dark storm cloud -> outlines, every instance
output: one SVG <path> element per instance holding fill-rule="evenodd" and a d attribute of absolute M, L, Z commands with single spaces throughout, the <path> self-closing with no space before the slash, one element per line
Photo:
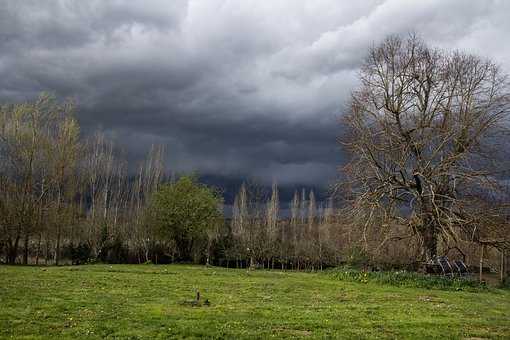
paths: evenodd
<path fill-rule="evenodd" d="M 135 164 L 152 142 L 167 144 L 169 168 L 178 171 L 193 171 L 228 176 L 251 176 L 288 183 L 326 183 L 332 179 L 342 158 L 335 141 L 340 129 L 337 121 L 356 82 L 357 70 L 367 48 L 388 34 L 416 32 L 433 45 L 446 48 L 459 48 L 496 59 L 508 72 L 510 68 L 510 47 L 506 42 L 510 29 L 506 16 L 510 11 L 510 3 L 506 1 L 410 1 L 404 0 L 341 2 L 334 0 L 304 1 L 31 1 L 0 0 L 0 100 L 14 101 L 32 98 L 42 91 L 54 91 L 58 96 L 75 96 L 79 108 L 78 115 L 85 133 L 99 127 L 115 137 Z"/>

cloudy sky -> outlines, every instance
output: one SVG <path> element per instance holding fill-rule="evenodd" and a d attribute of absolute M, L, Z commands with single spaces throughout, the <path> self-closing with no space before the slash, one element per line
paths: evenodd
<path fill-rule="evenodd" d="M 386 35 L 416 32 L 431 45 L 463 50 L 492 58 L 510 72 L 510 1 L 447 0 L 376 0 L 344 1 L 334 0 L 284 1 L 276 0 L 104 1 L 0 0 L 0 101 L 9 102 L 33 99 L 41 91 L 51 91 L 61 98 L 72 95 L 78 103 L 78 117 L 85 133 L 99 127 L 116 138 L 134 163 L 154 142 L 167 145 L 169 168 L 175 171 L 197 171 L 202 174 L 238 177 L 254 177 L 286 184 L 325 184 L 334 178 L 342 156 L 335 139 L 342 131 L 338 122 L 350 93 L 356 85 L 358 68 L 369 46 L 382 40 Z"/>

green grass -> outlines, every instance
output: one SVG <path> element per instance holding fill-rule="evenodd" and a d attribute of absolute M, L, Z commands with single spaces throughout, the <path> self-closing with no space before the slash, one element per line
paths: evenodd
<path fill-rule="evenodd" d="M 494 289 L 473 292 L 403 287 L 373 282 L 358 282 L 344 281 L 329 273 L 305 273 L 270 271 L 251 271 L 198 266 L 174 265 L 88 265 L 71 267 L 22 267 L 0 266 L 0 338 L 33 339 L 45 338 L 62 339 L 68 338 L 155 339 L 200 337 L 219 338 L 432 338 L 510 338 L 510 291 Z M 194 298 L 195 289 L 199 289 L 204 299 L 210 299 L 211 306 L 194 307 L 185 302 Z"/>

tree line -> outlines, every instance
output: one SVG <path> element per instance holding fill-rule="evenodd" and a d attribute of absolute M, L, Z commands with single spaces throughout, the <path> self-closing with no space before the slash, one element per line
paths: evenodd
<path fill-rule="evenodd" d="M 144 160 L 134 169 L 106 134 L 97 132 L 86 138 L 81 136 L 72 101 L 60 102 L 45 93 L 33 102 L 0 106 L 0 251 L 6 263 L 62 263 L 62 258 L 77 263 L 95 261 L 140 263 L 184 261 L 242 267 L 317 269 L 346 262 L 373 263 L 407 263 L 431 260 L 456 248 L 463 257 L 487 256 L 479 246 L 492 248 L 493 256 L 509 257 L 510 251 L 510 191 L 508 187 L 508 143 L 510 100 L 508 77 L 494 62 L 473 55 L 430 48 L 414 35 L 405 39 L 393 35 L 369 51 L 360 69 L 360 85 L 353 91 L 349 109 L 342 117 L 345 131 L 340 141 L 349 158 L 341 172 L 342 179 L 335 188 L 333 198 L 318 203 L 313 191 L 296 191 L 290 203 L 280 202 L 277 183 L 269 190 L 250 182 L 242 185 L 234 200 L 231 217 L 224 218 L 222 194 L 217 190 L 201 184 L 192 176 L 182 176 L 176 181 L 166 171 L 163 146 L 152 146 Z"/>
<path fill-rule="evenodd" d="M 93 257 L 102 258 L 120 256 L 113 251 L 123 242 L 129 249 L 136 249 L 136 256 L 147 261 L 150 238 L 147 234 L 145 211 L 148 199 L 164 179 L 163 148 L 154 146 L 148 153 L 146 159 L 138 168 L 135 176 L 129 176 L 127 162 L 118 155 L 113 143 L 104 133 L 98 132 L 85 139 L 81 137 L 78 122 L 74 116 L 75 106 L 72 101 L 59 102 L 51 95 L 43 94 L 36 100 L 28 103 L 4 105 L 0 110 L 0 204 L 1 248 L 7 263 L 15 263 L 21 254 L 21 263 L 27 264 L 32 257 L 35 264 L 44 263 L 61 263 L 62 256 L 70 257 L 72 253 L 81 252 L 83 257 Z"/>
<path fill-rule="evenodd" d="M 228 249 L 228 259 L 235 259 L 235 266 L 251 266 L 260 265 L 269 268 L 318 269 L 324 266 L 337 264 L 336 253 L 332 236 L 335 236 L 333 199 L 329 199 L 325 202 L 317 202 L 313 189 L 308 192 L 304 189 L 300 192 L 296 191 L 289 207 L 290 215 L 285 218 L 281 218 L 278 187 L 275 182 L 270 193 L 265 195 L 259 186 L 243 184 L 235 198 L 230 226 L 231 235 L 234 246 Z"/>
<path fill-rule="evenodd" d="M 79 125 L 74 115 L 76 105 L 71 101 L 60 102 L 52 95 L 42 94 L 36 101 L 19 104 L 3 105 L 0 110 L 0 226 L 1 230 L 0 249 L 6 263 L 39 264 L 84 263 L 88 261 L 125 262 L 133 263 L 186 261 L 229 264 L 238 266 L 257 265 L 261 263 L 289 267 L 321 266 L 329 255 L 328 237 L 332 209 L 328 206 L 317 205 L 313 192 L 296 194 L 290 208 L 292 216 L 287 224 L 281 217 L 277 185 L 273 185 L 271 196 L 266 195 L 260 186 L 243 184 L 234 204 L 232 218 L 224 220 L 221 193 L 197 182 L 196 178 L 184 176 L 176 180 L 171 178 L 165 170 L 163 147 L 153 146 L 147 153 L 145 160 L 133 171 L 111 138 L 99 131 L 86 138 L 81 137 Z"/>

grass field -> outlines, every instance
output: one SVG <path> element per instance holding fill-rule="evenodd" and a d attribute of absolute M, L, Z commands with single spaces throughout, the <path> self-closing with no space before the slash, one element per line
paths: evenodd
<path fill-rule="evenodd" d="M 426 338 L 436 337 L 455 338 L 510 338 L 510 291 L 494 289 L 478 292 L 454 291 L 397 287 L 388 285 L 342 281 L 328 274 L 269 271 L 250 271 L 198 266 L 174 265 L 88 265 L 71 267 L 20 267 L 0 266 L 0 338 L 32 339 L 43 338 L 63 339 L 68 338 L 155 339 L 201 337 L 220 338 Z M 194 298 L 196 288 L 201 292 L 202 300 L 209 299 L 210 306 L 193 306 L 191 302 Z"/>

